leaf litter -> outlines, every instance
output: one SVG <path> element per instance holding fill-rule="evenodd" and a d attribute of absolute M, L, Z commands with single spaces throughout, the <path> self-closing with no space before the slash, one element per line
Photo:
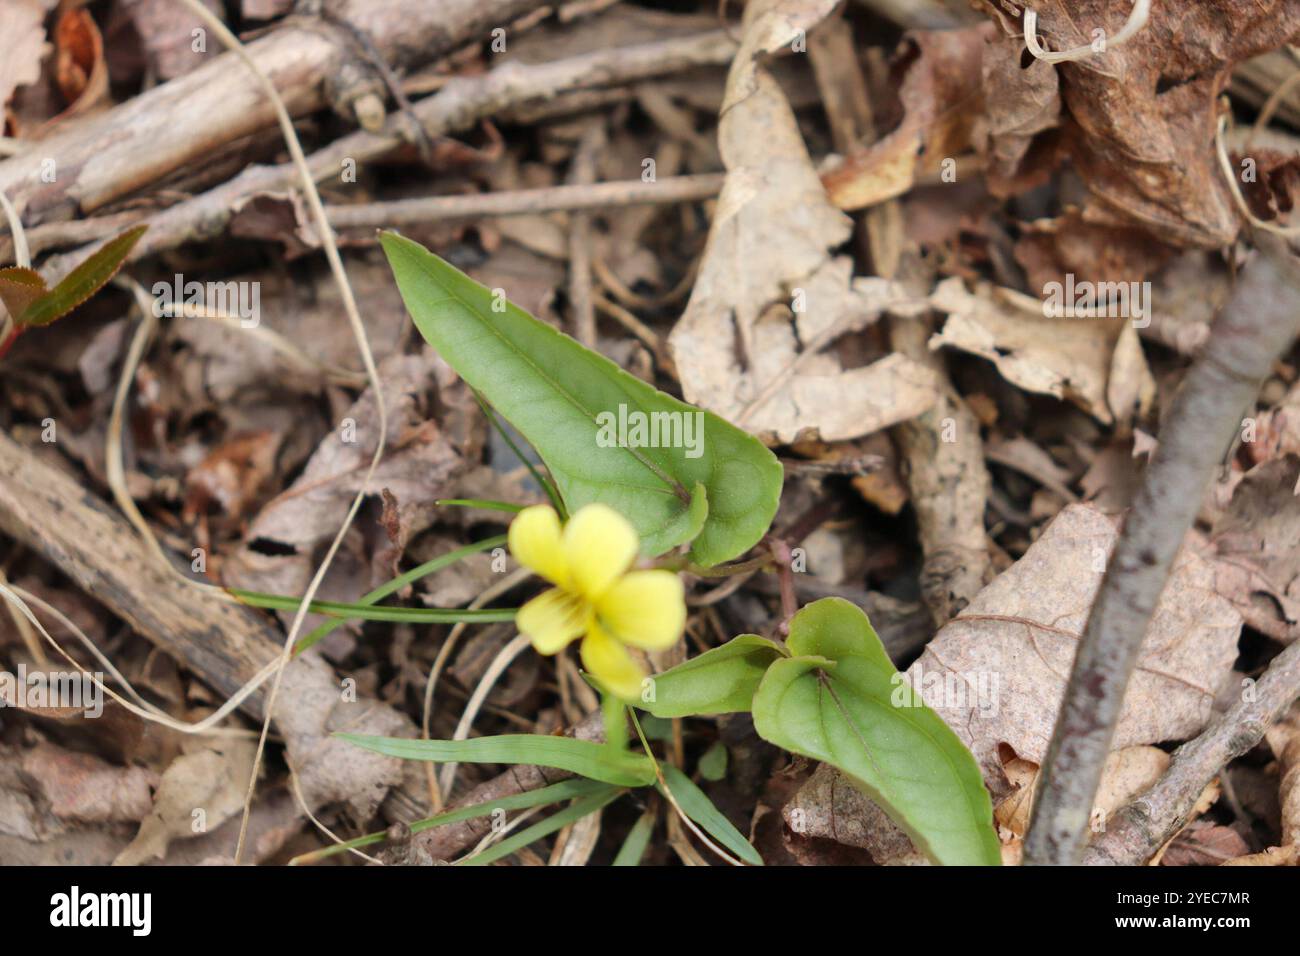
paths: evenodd
<path fill-rule="evenodd" d="M 717 199 L 593 210 L 588 216 L 599 348 L 641 379 L 742 425 L 787 462 L 785 501 L 774 526 L 809 562 L 794 583 L 801 602 L 834 593 L 869 608 L 885 643 L 920 634 L 896 659 L 914 683 L 961 690 L 933 706 L 978 757 L 1009 863 L 1015 862 L 1071 657 L 1117 529 L 1174 391 L 1231 289 L 1243 217 L 1217 159 L 1218 122 L 1232 169 L 1253 160 L 1259 177 L 1237 184 L 1252 216 L 1289 224 L 1300 154 L 1285 102 L 1267 130 L 1250 130 L 1257 107 L 1239 98 L 1234 76 L 1250 58 L 1296 40 L 1300 25 L 1290 4 L 1236 0 L 1154 5 L 1141 32 L 1105 53 L 1053 65 L 1026 54 L 1019 5 L 985 0 L 972 27 L 923 30 L 823 0 L 756 0 L 730 28 L 735 54 L 629 85 L 592 83 L 542 104 L 520 98 L 438 139 L 429 167 L 410 143 L 324 191 L 339 207 L 437 194 L 469 198 L 566 184 L 586 128 L 603 127 L 597 181 L 636 181 L 652 157 L 658 179 L 723 173 Z M 209 582 L 300 595 L 354 495 L 366 502 L 318 596 L 349 601 L 407 568 L 504 529 L 508 517 L 436 505 L 447 497 L 541 501 L 541 491 L 448 366 L 416 342 L 369 228 L 343 230 L 344 255 L 379 363 L 389 417 L 388 450 L 371 483 L 361 486 L 378 422 L 335 291 L 313 260 L 321 240 L 294 189 L 243 196 L 226 233 L 193 232 L 128 267 L 141 282 L 176 272 L 259 284 L 264 335 L 199 317 L 166 319 L 128 391 L 123 454 L 128 484 L 156 537 L 178 557 L 202 547 Z M 1171 745 L 1191 738 L 1300 628 L 1300 568 L 1295 567 L 1300 450 L 1299 366 L 1293 353 L 1275 367 L 1185 545 L 1145 643 L 1096 804 L 1108 816 L 1160 777 Z M 342 629 L 287 670 L 276 717 L 287 765 L 271 762 L 253 814 L 267 861 L 289 840 L 324 839 L 307 827 L 290 789 L 348 835 L 428 816 L 437 800 L 500 784 L 483 768 L 462 767 L 460 790 L 435 797 L 421 771 L 338 743 L 332 732 L 413 735 L 425 682 L 445 648 L 430 734 L 447 738 L 509 633 L 478 627 L 451 646 L 448 627 L 373 623 Z M 5 710 L 25 735 L 7 739 L 0 793 L 0 859 L 136 863 L 230 859 L 252 758 L 243 737 L 144 743 L 139 720 L 95 723 L 51 711 Z M 5 106 L 4 155 L 205 66 L 174 3 L 122 3 L 129 29 L 93 8 L 60 15 L 42 0 L 17 0 L 0 10 L 0 103 Z M 740 720 L 683 723 L 685 770 L 726 742 L 727 771 L 700 785 L 757 844 L 786 860 L 917 862 L 908 839 L 839 774 L 754 745 Z M 104 427 L 134 323 L 126 298 L 109 292 L 0 358 L 0 428 L 104 497 Z M 441 255 L 558 328 L 573 332 L 571 212 L 550 208 L 514 217 L 476 216 L 411 229 Z M 1192 823 L 1163 850 L 1162 865 L 1295 863 L 1296 753 L 1293 715 L 1269 732 L 1268 745 L 1226 771 L 1271 793 L 1279 812 L 1239 818 L 1239 802 L 1207 789 Z M 0 570 L 69 612 L 137 686 L 176 709 L 218 706 L 211 679 L 121 627 L 34 551 L 15 550 Z M 23 210 L 39 259 L 121 231 L 96 220 L 146 218 L 251 166 L 283 160 L 270 133 L 227 144 L 207 168 L 183 163 L 126 190 L 127 200 L 57 223 Z M 716 29 L 713 6 L 672 14 L 631 3 L 522 26 L 506 59 L 532 65 Z M 556 730 L 582 721 L 585 688 L 571 663 L 521 657 L 486 700 L 473 734 Z M 691 655 L 743 631 L 773 634 L 782 611 L 762 574 L 722 594 L 692 581 Z M 872 122 L 846 143 L 801 44 L 820 30 L 847 32 L 856 71 Z M 1053 318 L 1043 310 L 1048 285 L 1066 280 L 1152 284 L 1141 315 Z M 1129 4 L 1035 2 L 1040 42 L 1051 51 L 1089 43 L 1094 25 L 1115 35 Z M 498 560 L 486 552 L 389 600 L 463 607 L 501 580 Z M 474 43 L 397 78 L 415 100 L 497 68 L 497 55 Z M 583 834 L 554 841 L 554 859 L 611 860 L 632 822 L 613 807 Z M 942 603 L 929 577 L 937 555 L 976 551 L 989 572 Z M 939 493 L 961 500 L 984 534 L 973 544 L 918 526 Z M 931 447 L 976 439 L 968 465 L 937 484 L 914 480 Z M 350 132 L 356 117 L 333 106 L 302 120 L 309 153 Z M 0 615 L 4 663 L 32 660 L 21 627 Z M 693 838 L 675 830 L 646 860 L 697 859 Z M 246 2 L 243 22 L 283 17 L 288 4 Z M 900 325 L 925 342 L 926 362 L 896 347 Z M 359 700 L 340 701 L 341 678 L 355 677 Z M 41 422 L 58 420 L 58 444 L 41 442 Z M 192 830 L 194 806 L 205 808 L 208 833 Z"/>

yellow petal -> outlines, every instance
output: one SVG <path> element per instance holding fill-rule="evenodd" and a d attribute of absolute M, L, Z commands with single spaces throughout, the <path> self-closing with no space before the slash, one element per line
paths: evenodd
<path fill-rule="evenodd" d="M 635 701 L 640 697 L 642 682 L 646 675 L 639 665 L 634 661 L 625 647 L 607 633 L 597 624 L 593 623 L 581 645 L 581 658 L 585 668 L 616 696 L 624 700 Z"/>
<path fill-rule="evenodd" d="M 637 554 L 639 543 L 636 531 L 624 517 L 606 505 L 594 503 L 585 506 L 570 518 L 563 531 L 563 546 L 574 589 L 592 601 L 598 599 L 631 565 Z"/>
<path fill-rule="evenodd" d="M 560 587 L 569 587 L 572 581 L 565 554 L 559 517 L 549 505 L 537 505 L 522 509 L 509 526 L 508 542 L 511 553 L 519 563 Z"/>
<path fill-rule="evenodd" d="M 683 586 L 677 574 L 666 570 L 631 571 L 614 583 L 597 604 L 597 612 L 603 625 L 619 640 L 646 650 L 661 650 L 673 646 L 684 629 L 686 614 Z"/>
<path fill-rule="evenodd" d="M 545 592 L 523 605 L 516 616 L 516 624 L 520 632 L 530 638 L 535 649 L 540 653 L 548 655 L 557 653 L 587 629 L 592 619 L 592 609 L 586 602 L 558 588 L 554 588 Z"/>

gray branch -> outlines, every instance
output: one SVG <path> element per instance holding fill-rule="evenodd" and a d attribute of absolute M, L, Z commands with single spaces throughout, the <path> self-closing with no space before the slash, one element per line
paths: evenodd
<path fill-rule="evenodd" d="M 1170 408 L 1159 442 L 1120 535 L 1082 637 L 1043 768 L 1038 798 L 1024 846 L 1025 864 L 1075 864 L 1081 861 L 1088 834 L 1089 816 L 1130 677 L 1146 631 L 1177 552 L 1208 489 L 1215 468 L 1274 361 L 1291 344 L 1300 329 L 1300 277 L 1293 258 L 1279 239 L 1259 236 L 1260 253 L 1250 262 L 1212 331 L 1202 355 L 1190 369 Z"/>
<path fill-rule="evenodd" d="M 1300 642 L 1294 642 L 1278 655 L 1249 694 L 1217 719 L 1201 735 L 1175 751 L 1169 769 L 1150 790 L 1115 814 L 1105 830 L 1088 848 L 1082 862 L 1089 865 L 1143 865 L 1186 824 L 1201 793 L 1227 763 L 1256 746 L 1270 726 L 1280 720 L 1300 694 Z"/>

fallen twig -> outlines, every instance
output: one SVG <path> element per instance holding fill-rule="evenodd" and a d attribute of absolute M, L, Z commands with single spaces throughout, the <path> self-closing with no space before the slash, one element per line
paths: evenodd
<path fill-rule="evenodd" d="M 202 589 L 190 587 L 160 566 L 131 526 L 69 476 L 43 462 L 39 455 L 0 432 L 0 530 L 41 554 L 153 644 L 173 655 L 209 686 L 228 697 L 259 677 L 279 655 L 281 636 L 258 613 Z M 353 801 L 360 817 L 371 813 L 388 788 L 401 781 L 400 761 L 373 757 L 329 736 L 336 729 L 383 735 L 414 735 L 413 722 L 393 709 L 370 700 L 343 703 L 334 671 L 316 655 L 301 655 L 284 671 L 285 695 L 275 709 L 276 726 L 285 739 L 289 760 L 303 777 L 308 802 L 314 809 L 338 801 Z M 246 696 L 239 708 L 255 720 L 265 716 L 265 687 Z"/>
<path fill-rule="evenodd" d="M 585 212 L 630 206 L 687 202 L 713 198 L 720 191 L 724 176 L 720 174 L 701 174 L 666 178 L 650 183 L 635 180 L 571 185 L 466 195 L 438 196 L 356 205 L 327 207 L 328 220 L 336 228 L 374 228 L 463 219 L 560 212 Z"/>
<path fill-rule="evenodd" d="M 188 164 L 200 162 L 219 146 L 275 124 L 275 112 L 252 73 L 238 67 L 235 54 L 225 54 L 185 75 L 147 91 L 102 114 L 80 119 L 0 164 L 0 186 L 24 212 L 29 225 L 90 212 Z M 349 22 L 367 34 L 376 51 L 398 69 L 438 58 L 465 42 L 542 5 L 541 0 L 442 0 L 434 5 L 423 0 L 346 0 L 335 7 L 335 18 Z M 295 116 L 324 107 L 327 93 L 322 78 L 336 76 L 342 65 L 355 59 L 351 44 L 323 29 L 312 29 L 306 20 L 276 30 L 247 45 L 253 60 L 270 77 Z M 42 173 L 47 159 L 55 161 L 55 180 Z"/>
<path fill-rule="evenodd" d="M 1300 642 L 1289 644 L 1273 661 L 1253 689 L 1250 699 L 1243 699 L 1214 721 L 1201 735 L 1175 751 L 1169 768 L 1150 790 L 1115 814 L 1103 834 L 1096 836 L 1082 859 L 1088 865 L 1143 865 L 1188 822 L 1200 794 L 1228 762 L 1255 747 L 1271 725 L 1280 719 L 1300 694 Z"/>
<path fill-rule="evenodd" d="M 1300 271 L 1284 243 L 1269 234 L 1258 235 L 1260 252 L 1246 270 L 1213 328 L 1203 353 L 1189 371 L 1171 407 L 1151 461 L 1110 560 L 1080 644 L 1041 775 L 1039 795 L 1024 846 L 1025 864 L 1068 864 L 1079 862 L 1085 846 L 1089 816 L 1126 690 L 1142 641 L 1176 555 L 1210 484 L 1216 466 L 1272 363 L 1300 332 L 1300 315 L 1293 306 L 1300 291 Z"/>
<path fill-rule="evenodd" d="M 595 310 L 592 300 L 592 251 L 591 216 L 584 211 L 570 216 L 568 242 L 569 252 L 569 292 L 573 332 L 578 341 L 592 349 L 598 348 Z M 597 155 L 606 142 L 603 116 L 590 122 L 579 143 L 572 160 L 569 176 L 571 185 L 586 186 L 595 182 Z"/>
<path fill-rule="evenodd" d="M 535 65 L 511 63 L 478 77 L 458 77 L 447 83 L 440 93 L 414 104 L 414 113 L 432 136 L 470 127 L 483 118 L 520 103 L 546 100 L 566 90 L 630 82 L 701 65 L 726 63 L 735 47 L 720 30 L 698 36 L 613 49 Z M 256 195 L 283 193 L 294 186 L 297 175 L 292 163 L 273 166 L 252 166 L 224 184 L 148 217 L 149 229 L 128 261 L 134 261 L 184 244 L 221 235 L 240 205 Z M 347 159 L 360 165 L 391 153 L 405 143 L 403 116 L 390 117 L 381 134 L 358 131 L 337 140 L 306 158 L 313 177 L 317 182 L 339 175 Z M 42 271 L 54 282 L 63 276 L 92 251 L 85 247 L 48 259 Z"/>

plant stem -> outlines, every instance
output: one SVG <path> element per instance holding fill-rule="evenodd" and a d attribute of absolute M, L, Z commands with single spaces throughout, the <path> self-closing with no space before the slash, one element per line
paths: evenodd
<path fill-rule="evenodd" d="M 790 621 L 798 609 L 798 602 L 794 583 L 792 566 L 793 558 L 789 543 L 783 538 L 773 538 L 770 542 L 772 553 L 776 561 L 783 616 L 779 629 L 781 636 L 788 636 Z"/>

